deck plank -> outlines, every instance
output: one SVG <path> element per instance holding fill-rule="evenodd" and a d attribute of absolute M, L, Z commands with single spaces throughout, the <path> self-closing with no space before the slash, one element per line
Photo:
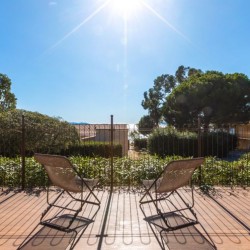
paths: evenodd
<path fill-rule="evenodd" d="M 0 194 L 0 250 L 9 250 L 16 249 L 27 238 L 30 233 L 33 240 L 22 249 L 46 249 L 53 245 L 55 249 L 65 249 L 68 245 L 71 235 L 59 233 L 54 230 L 47 230 L 38 224 L 40 219 L 40 215 L 46 206 L 46 193 L 42 191 L 30 193 L 12 191 L 5 194 L 3 190 Z M 250 227 L 250 194 L 249 190 L 243 189 L 232 190 L 219 187 L 211 197 L 202 194 L 198 191 L 195 192 L 195 210 L 201 223 L 216 245 L 219 250 L 233 249 L 248 250 L 250 243 L 250 237 L 248 227 Z M 105 230 L 106 237 L 103 238 L 101 249 L 161 249 L 148 225 L 143 219 L 143 215 L 139 207 L 140 192 L 135 192 L 115 191 L 112 195 L 109 213 L 107 219 L 107 224 Z M 96 190 L 95 193 L 101 201 L 101 205 L 94 222 L 90 224 L 80 238 L 74 249 L 78 250 L 84 247 L 88 249 L 97 249 L 100 238 L 96 235 L 100 235 L 108 201 L 109 191 Z M 82 213 L 81 216 L 85 216 L 92 213 L 92 207 L 88 206 Z M 190 191 L 182 190 L 183 195 L 190 197 Z M 171 250 L 175 248 L 176 244 L 171 244 Z M 245 228 L 238 220 L 242 221 L 246 226 Z M 203 229 L 198 226 L 197 227 L 201 233 Z M 67 202 L 67 197 L 65 196 L 63 202 Z"/>

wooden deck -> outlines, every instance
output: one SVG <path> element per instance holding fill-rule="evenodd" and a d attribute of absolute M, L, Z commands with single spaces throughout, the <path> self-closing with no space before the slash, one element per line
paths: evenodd
<path fill-rule="evenodd" d="M 73 249 L 141 249 L 145 250 L 150 249 L 161 249 L 147 223 L 143 219 L 143 215 L 139 207 L 140 192 L 115 191 L 112 195 L 107 191 L 95 191 L 98 197 L 101 201 L 101 205 L 94 222 L 85 227 L 77 236 L 79 240 Z M 30 193 L 18 191 L 3 191 L 0 192 L 0 250 L 6 250 L 17 249 L 23 241 L 28 242 L 20 249 L 68 249 L 70 240 L 72 235 L 59 232 L 55 229 L 51 229 L 38 225 L 41 213 L 46 208 L 46 192 L 37 190 Z M 201 194 L 198 189 L 195 193 L 196 204 L 195 210 L 200 221 L 216 246 L 220 250 L 236 249 L 245 250 L 250 250 L 250 189 L 235 189 L 217 188 L 215 193 L 211 197 Z M 201 236 L 191 230 L 186 232 L 182 231 L 177 235 L 169 235 L 169 244 L 165 247 L 172 250 L 189 249 L 205 249 L 205 245 L 199 243 Z M 82 216 L 86 217 L 94 213 L 94 209 L 90 206 L 82 211 Z M 197 227 L 205 238 L 205 233 L 199 225 Z M 187 190 L 182 190 L 184 195 L 191 195 Z M 109 206 L 108 214 L 105 213 L 107 206 Z M 188 239 L 192 239 L 192 244 Z M 105 228 L 103 225 L 106 220 Z M 68 197 L 65 197 L 65 203 Z"/>

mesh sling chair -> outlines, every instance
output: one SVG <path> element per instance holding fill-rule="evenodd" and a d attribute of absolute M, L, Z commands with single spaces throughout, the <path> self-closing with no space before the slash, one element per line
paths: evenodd
<path fill-rule="evenodd" d="M 204 162 L 204 158 L 193 158 L 195 159 L 180 160 L 169 162 L 160 174 L 155 180 L 144 180 L 143 184 L 145 188 L 145 192 L 140 201 L 140 208 L 144 216 L 144 220 L 148 222 L 150 227 L 162 249 L 165 249 L 163 237 L 163 233 L 173 231 L 194 225 L 199 223 L 196 215 L 193 209 L 194 203 L 193 185 L 191 188 L 191 195 L 188 195 L 188 199 L 186 198 L 187 194 L 185 195 L 178 189 L 190 183 L 194 171 Z"/>
<path fill-rule="evenodd" d="M 35 160 L 41 164 L 45 169 L 48 175 L 50 182 L 55 186 L 59 187 L 61 190 L 55 198 L 51 202 L 49 195 L 49 186 L 47 189 L 47 200 L 48 206 L 42 214 L 40 221 L 40 224 L 46 226 L 69 233 L 70 232 L 75 231 L 76 233 L 76 228 L 71 228 L 78 215 L 82 210 L 84 205 L 88 204 L 97 206 L 96 212 L 92 218 L 93 218 L 98 211 L 100 207 L 100 202 L 96 195 L 94 194 L 93 190 L 98 183 L 98 179 L 87 179 L 82 177 L 77 170 L 72 164 L 67 157 L 57 155 L 39 154 L 36 153 L 34 156 Z M 69 221 L 64 225 L 59 225 L 55 223 L 61 214 L 64 210 L 69 211 Z M 62 197 L 63 193 L 67 193 L 71 199 L 65 204 L 59 202 Z M 52 216 L 48 214 L 53 207 L 58 209 L 56 213 Z M 93 220 L 89 220 L 89 223 L 93 222 Z"/>

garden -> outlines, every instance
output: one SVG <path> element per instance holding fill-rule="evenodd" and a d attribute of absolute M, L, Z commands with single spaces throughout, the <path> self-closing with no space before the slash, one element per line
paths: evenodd
<path fill-rule="evenodd" d="M 217 159 L 213 157 L 206 157 L 205 164 L 193 174 L 193 182 L 198 185 L 206 185 L 213 186 L 217 185 L 234 186 L 250 186 L 250 154 L 247 153 L 243 155 L 236 161 L 231 162 Z M 113 159 L 113 180 L 115 186 L 140 187 L 142 179 L 154 179 L 162 170 L 165 165 L 170 161 L 184 158 L 179 156 L 171 156 L 160 158 L 155 156 L 145 155 L 141 158 L 137 159 L 132 159 L 128 157 L 118 157 Z M 111 179 L 111 170 L 110 159 L 102 157 L 93 157 L 73 156 L 68 158 L 77 168 L 82 175 L 87 178 L 99 178 L 100 182 L 99 187 L 109 186 Z M 21 174 L 22 166 L 20 157 L 10 158 L 4 157 L 0 157 L 0 186 L 13 187 L 21 187 Z M 45 173 L 41 165 L 36 162 L 33 157 L 27 157 L 25 167 L 25 186 L 28 188 L 41 187 L 45 187 L 47 180 Z"/>
<path fill-rule="evenodd" d="M 136 158 L 129 155 L 122 158 L 122 145 L 97 142 L 84 142 L 80 140 L 78 133 L 75 127 L 57 118 L 50 118 L 37 113 L 20 111 L 16 110 L 10 112 L 2 113 L 1 119 L 0 158 L 0 186 L 16 188 L 21 186 L 26 188 L 45 187 L 48 182 L 46 175 L 41 165 L 34 160 L 33 156 L 34 152 L 54 154 L 66 155 L 76 167 L 83 177 L 100 179 L 99 187 L 106 187 L 110 185 L 113 180 L 113 186 L 133 188 L 140 187 L 142 179 L 152 179 L 157 177 L 167 163 L 173 160 L 182 159 L 201 156 L 205 157 L 205 164 L 193 174 L 193 182 L 198 185 L 209 186 L 221 185 L 230 186 L 241 186 L 245 187 L 250 185 L 250 153 L 246 152 L 236 159 L 230 159 L 229 155 L 231 151 L 236 149 L 237 143 L 237 139 L 234 134 L 228 133 L 225 129 L 214 131 L 209 133 L 193 131 L 178 131 L 172 127 L 160 128 L 156 129 L 146 137 L 142 138 L 135 136 L 133 140 L 134 147 L 139 151 L 143 149 L 143 154 Z M 21 120 L 23 116 L 26 120 Z"/>

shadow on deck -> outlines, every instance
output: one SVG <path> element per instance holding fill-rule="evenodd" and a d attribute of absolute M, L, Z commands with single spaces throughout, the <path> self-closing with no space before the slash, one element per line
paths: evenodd
<path fill-rule="evenodd" d="M 84 219 L 79 219 L 78 223 L 82 223 L 77 236 L 77 243 L 73 249 L 142 249 L 161 249 L 147 223 L 143 220 L 143 216 L 139 207 L 140 192 L 135 192 L 115 191 L 109 199 L 109 191 L 95 191 L 98 197 L 101 201 L 101 207 L 95 219 L 94 223 Z M 15 191 L 2 191 L 0 194 L 0 249 L 5 250 L 17 249 L 26 239 L 24 246 L 20 249 L 68 249 L 72 234 L 63 233 L 56 230 L 43 227 L 39 224 L 40 216 L 46 205 L 46 192 L 40 191 L 30 193 Z M 250 190 L 237 188 L 233 190 L 228 188 L 217 188 L 212 196 L 203 195 L 198 189 L 195 193 L 195 198 L 196 202 L 195 209 L 199 220 L 204 227 L 218 249 L 222 250 L 235 249 L 245 250 L 250 249 Z M 210 249 L 208 244 L 204 244 L 204 238 L 205 234 L 201 227 L 197 226 L 190 229 L 180 230 L 178 232 L 166 235 L 167 247 L 172 250 L 189 249 Z M 89 204 L 82 212 L 82 216 L 84 217 L 92 212 L 92 208 Z M 109 212 L 106 217 L 107 222 L 103 232 L 103 222 L 105 219 L 105 212 L 109 200 L 111 201 L 109 207 Z M 181 190 L 186 196 L 190 196 L 190 190 Z"/>

